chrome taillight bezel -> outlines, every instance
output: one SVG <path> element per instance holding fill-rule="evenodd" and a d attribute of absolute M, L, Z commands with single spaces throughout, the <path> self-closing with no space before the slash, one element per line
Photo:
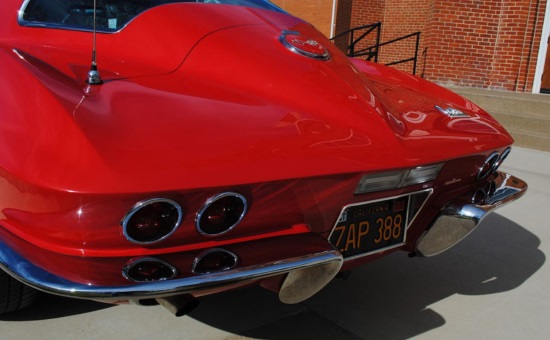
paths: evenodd
<path fill-rule="evenodd" d="M 486 158 L 484 162 L 479 168 L 477 174 L 477 180 L 481 180 L 486 178 L 495 172 L 500 156 L 498 152 L 493 152 Z"/>
<path fill-rule="evenodd" d="M 239 260 L 238 256 L 234 253 L 226 249 L 220 248 L 215 248 L 211 249 L 208 249 L 202 252 L 194 259 L 192 267 L 192 271 L 194 274 L 201 275 L 214 273 L 226 271 L 230 270 L 234 268 L 239 264 Z M 217 253 L 222 253 L 232 259 L 231 265 L 221 266 L 215 270 L 203 271 L 199 270 L 202 261 L 209 256 Z"/>
<path fill-rule="evenodd" d="M 513 148 L 509 147 L 500 154 L 498 152 L 494 152 L 489 155 L 479 169 L 477 175 L 477 180 L 482 180 L 486 178 L 495 173 L 506 159 L 510 153 Z"/>
<path fill-rule="evenodd" d="M 175 201 L 170 199 L 162 198 L 155 198 L 141 201 L 134 205 L 130 210 L 124 217 L 121 222 L 122 227 L 124 236 L 128 241 L 135 244 L 144 245 L 148 245 L 158 243 L 166 239 L 172 235 L 179 227 L 183 218 L 183 210 L 179 204 Z M 140 210 L 145 208 L 150 205 L 156 203 L 166 203 L 173 206 L 177 210 L 178 216 L 177 221 L 172 227 L 169 232 L 164 235 L 153 240 L 148 241 L 144 241 L 138 240 L 131 236 L 128 230 L 129 224 L 133 216 Z"/>
<path fill-rule="evenodd" d="M 248 203 L 245 197 L 239 193 L 231 192 L 226 192 L 217 195 L 208 199 L 199 211 L 196 216 L 195 222 L 197 231 L 204 236 L 212 237 L 219 236 L 225 234 L 229 232 L 239 225 L 244 218 L 248 210 Z M 202 218 L 206 212 L 213 204 L 226 197 L 233 197 L 239 200 L 243 204 L 242 212 L 236 221 L 230 225 L 227 226 L 222 232 L 216 233 L 212 233 L 205 230 L 201 223 Z"/>
<path fill-rule="evenodd" d="M 502 164 L 507 158 L 511 152 L 512 148 L 510 147 L 508 147 L 499 157 L 499 158 L 496 164 L 495 165 L 495 171 L 497 171 Z"/>
<path fill-rule="evenodd" d="M 122 273 L 123 277 L 130 281 L 138 283 L 153 282 L 165 281 L 172 279 L 177 276 L 178 271 L 174 266 L 163 260 L 157 258 L 151 257 L 142 257 L 144 258 L 139 258 L 131 260 L 128 264 L 123 267 Z M 164 266 L 171 272 L 171 274 L 155 280 L 140 280 L 134 277 L 131 272 L 133 268 L 145 262 L 149 262 Z"/>

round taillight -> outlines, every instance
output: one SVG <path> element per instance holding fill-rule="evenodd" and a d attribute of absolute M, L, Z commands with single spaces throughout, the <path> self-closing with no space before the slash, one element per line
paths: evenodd
<path fill-rule="evenodd" d="M 229 270 L 237 266 L 238 262 L 238 257 L 233 253 L 227 250 L 219 248 L 210 249 L 202 253 L 194 260 L 192 269 L 193 273 L 198 274 L 206 274 L 220 272 Z"/>
<path fill-rule="evenodd" d="M 494 173 L 496 167 L 499 160 L 499 155 L 496 151 L 487 158 L 483 164 L 479 169 L 478 174 L 478 179 L 483 179 L 487 178 L 490 174 Z"/>
<path fill-rule="evenodd" d="M 162 241 L 173 233 L 180 225 L 182 218 L 182 210 L 177 202 L 167 199 L 153 199 L 141 202 L 134 206 L 122 221 L 123 232 L 125 236 L 130 242 L 138 244 L 150 244 Z"/>
<path fill-rule="evenodd" d="M 177 274 L 177 270 L 172 266 L 166 262 L 155 258 L 143 258 L 130 261 L 123 269 L 123 276 L 130 281 L 139 282 L 151 282 L 168 280 L 174 278 Z"/>
<path fill-rule="evenodd" d="M 202 234 L 208 236 L 216 236 L 226 233 L 236 227 L 243 219 L 247 211 L 247 201 L 242 195 L 235 193 L 224 193 L 209 199 L 202 208 L 197 215 L 196 224 L 198 231 Z"/>

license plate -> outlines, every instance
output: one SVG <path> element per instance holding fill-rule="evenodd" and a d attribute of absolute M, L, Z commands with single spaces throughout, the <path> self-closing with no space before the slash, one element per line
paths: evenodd
<path fill-rule="evenodd" d="M 341 252 L 344 258 L 348 258 L 360 256 L 399 246 L 403 244 L 406 236 L 409 203 L 410 197 L 408 196 L 399 197 L 372 202 L 355 204 L 347 206 L 343 209 L 335 226 L 329 237 L 329 241 Z"/>

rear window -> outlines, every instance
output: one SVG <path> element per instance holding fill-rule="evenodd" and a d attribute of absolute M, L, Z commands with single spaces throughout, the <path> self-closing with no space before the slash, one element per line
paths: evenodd
<path fill-rule="evenodd" d="M 93 26 L 94 0 L 26 0 L 20 13 L 20 24 L 27 26 L 41 26 L 82 30 L 91 30 Z M 121 29 L 129 22 L 141 13 L 151 8 L 165 4 L 176 3 L 226 4 L 266 9 L 277 11 L 282 11 L 270 2 L 265 0 L 145 0 L 97 0 L 96 23 L 98 31 L 117 31 Z"/>

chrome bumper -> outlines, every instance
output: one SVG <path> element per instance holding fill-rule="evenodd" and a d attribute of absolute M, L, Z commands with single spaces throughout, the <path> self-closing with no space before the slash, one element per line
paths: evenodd
<path fill-rule="evenodd" d="M 281 237 L 281 254 L 285 253 L 284 244 L 293 240 L 303 247 L 302 254 L 287 258 L 282 255 L 267 263 L 209 274 L 198 275 L 163 281 L 131 284 L 120 286 L 107 286 L 89 285 L 70 281 L 49 272 L 33 264 L 0 240 L 0 268 L 18 280 L 36 289 L 49 293 L 68 297 L 111 302 L 128 300 L 132 301 L 161 298 L 195 293 L 207 290 L 213 290 L 256 281 L 283 274 L 288 274 L 279 293 L 281 301 L 288 303 L 298 303 L 314 295 L 336 276 L 340 269 L 343 262 L 342 255 L 331 246 L 327 240 L 314 233 Z M 258 241 L 245 244 L 241 247 L 243 250 L 262 249 L 262 242 Z"/>
<path fill-rule="evenodd" d="M 500 207 L 521 197 L 526 191 L 528 186 L 525 182 L 511 175 L 498 171 L 495 177 L 489 184 L 490 190 L 484 193 L 485 197 L 478 202 L 473 203 L 472 195 L 464 198 L 451 201 L 441 212 L 438 217 L 432 225 L 419 239 L 416 246 L 416 251 L 419 255 L 427 257 L 436 255 L 450 248 L 459 242 L 472 232 L 485 216 L 495 209 Z"/>

